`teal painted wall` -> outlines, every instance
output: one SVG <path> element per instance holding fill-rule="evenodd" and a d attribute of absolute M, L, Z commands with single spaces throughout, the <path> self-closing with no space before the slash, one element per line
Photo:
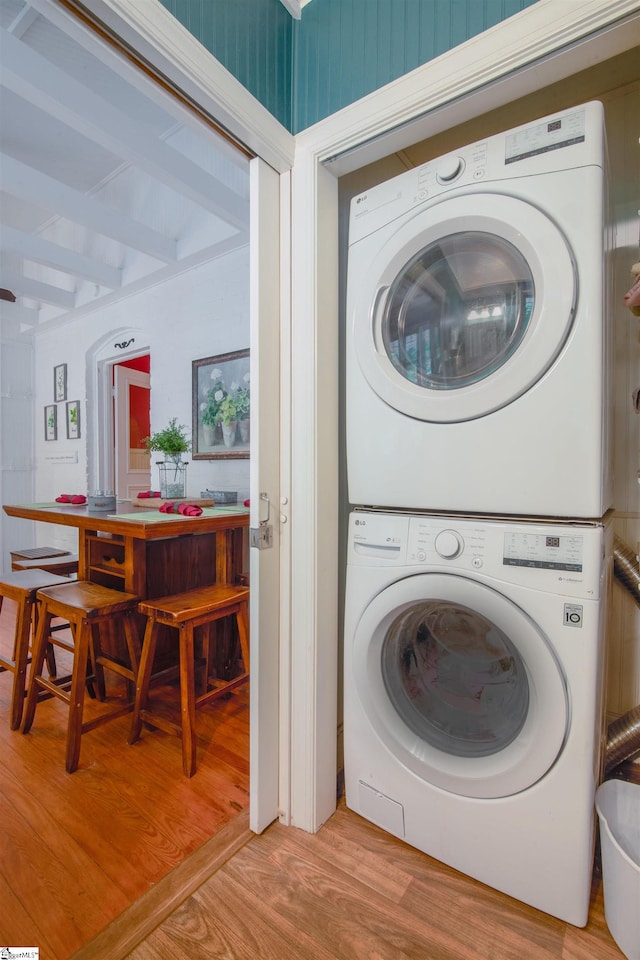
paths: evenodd
<path fill-rule="evenodd" d="M 279 0 L 160 0 L 163 6 L 287 128 L 291 131 L 293 23 L 291 16 Z"/>
<path fill-rule="evenodd" d="M 301 20 L 293 20 L 279 0 L 159 0 L 283 125 L 294 134 L 537 2 L 533 0 L 313 0 L 303 8 Z"/>
<path fill-rule="evenodd" d="M 296 133 L 323 118 L 532 5 L 536 0 L 313 0 L 303 9 L 301 20 L 294 23 L 292 132 Z"/>

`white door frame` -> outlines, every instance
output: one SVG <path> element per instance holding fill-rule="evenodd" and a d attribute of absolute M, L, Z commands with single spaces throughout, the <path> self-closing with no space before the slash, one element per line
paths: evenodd
<path fill-rule="evenodd" d="M 292 183 L 291 338 L 291 536 L 290 636 L 280 638 L 291 657 L 290 673 L 280 676 L 296 722 L 282 732 L 280 756 L 290 773 L 290 793 L 280 799 L 291 807 L 282 816 L 303 829 L 315 832 L 335 809 L 337 665 L 338 442 L 337 433 L 338 337 L 338 176 L 572 74 L 638 44 L 640 17 L 637 0 L 539 0 L 536 4 L 299 134 L 295 139 L 155 0 L 90 0 L 93 13 L 277 171 L 284 173 L 293 165 Z M 288 411 L 282 410 L 282 424 L 288 423 Z"/>

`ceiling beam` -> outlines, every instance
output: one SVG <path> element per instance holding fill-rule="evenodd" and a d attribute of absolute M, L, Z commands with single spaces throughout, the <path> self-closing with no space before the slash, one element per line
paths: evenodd
<path fill-rule="evenodd" d="M 2 61 L 0 74 L 3 85 L 19 96 L 131 164 L 141 168 L 182 195 L 239 228 L 247 225 L 247 201 L 233 192 L 199 166 L 158 138 L 151 138 L 133 121 L 110 103 L 73 79 L 3 29 L 1 33 Z"/>
<path fill-rule="evenodd" d="M 177 258 L 177 241 L 167 237 L 141 223 L 119 213 L 96 199 L 89 197 L 43 173 L 4 154 L 0 154 L 0 167 L 2 174 L 2 188 L 7 192 L 39 205 L 58 215 L 87 227 L 94 231 L 164 262 L 174 262 Z"/>
<path fill-rule="evenodd" d="M 38 16 L 38 12 L 28 5 L 26 5 L 15 18 L 8 28 L 10 33 L 17 38 L 21 38 L 32 24 Z"/>
<path fill-rule="evenodd" d="M 16 273 L 12 273 L 2 270 L 2 283 L 18 295 L 68 310 L 72 310 L 75 305 L 75 294 L 72 292 Z"/>
<path fill-rule="evenodd" d="M 2 232 L 3 249 L 17 253 L 26 259 L 48 266 L 73 276 L 79 276 L 92 282 L 114 289 L 119 288 L 122 284 L 121 270 L 99 262 L 70 249 L 42 238 L 2 224 Z"/>
<path fill-rule="evenodd" d="M 10 321 L 16 321 L 27 324 L 35 327 L 38 323 L 38 310 L 34 308 L 30 308 L 18 305 L 17 303 L 9 303 L 4 301 L 0 303 L 0 319 Z"/>

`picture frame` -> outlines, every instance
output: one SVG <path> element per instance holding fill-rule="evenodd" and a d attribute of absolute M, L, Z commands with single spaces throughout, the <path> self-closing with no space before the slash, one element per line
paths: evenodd
<path fill-rule="evenodd" d="M 80 401 L 66 401 L 66 433 L 67 439 L 79 439 L 81 435 L 80 424 Z"/>
<path fill-rule="evenodd" d="M 57 406 L 54 404 L 44 406 L 44 435 L 45 441 L 57 440 Z"/>
<path fill-rule="evenodd" d="M 249 348 L 192 361 L 192 460 L 248 459 L 250 455 L 250 353 Z"/>
<path fill-rule="evenodd" d="M 67 397 L 67 364 L 64 363 L 53 367 L 53 374 L 54 396 L 54 402 L 66 401 Z"/>

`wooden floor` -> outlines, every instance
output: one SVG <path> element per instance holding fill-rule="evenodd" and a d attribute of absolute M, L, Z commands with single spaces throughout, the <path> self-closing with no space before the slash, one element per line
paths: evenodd
<path fill-rule="evenodd" d="M 207 960 L 575 960 L 620 960 L 621 956 L 605 925 L 600 875 L 596 869 L 588 927 L 578 930 L 462 875 L 393 838 L 342 806 L 316 836 L 275 823 L 257 838 L 248 831 L 248 692 L 245 688 L 214 708 L 199 711 L 199 770 L 190 782 L 182 776 L 179 740 L 145 730 L 140 744 L 126 746 L 128 719 L 117 720 L 84 736 L 80 769 L 69 777 L 63 767 L 64 707 L 53 700 L 39 706 L 31 734 L 10 733 L 7 724 L 0 724 L 4 768 L 0 804 L 3 828 L 0 850 L 0 944 L 40 947 L 40 960 Z M 0 674 L 0 716 L 7 716 L 9 674 Z"/>
<path fill-rule="evenodd" d="M 83 736 L 79 769 L 70 776 L 63 770 L 67 708 L 56 699 L 39 704 L 30 734 L 9 731 L 8 719 L 12 674 L 0 672 L 0 747 L 2 758 L 2 783 L 0 795 L 0 945 L 40 946 L 40 960 L 65 960 L 249 806 L 248 685 L 198 713 L 198 770 L 191 780 L 183 777 L 180 740 L 159 731 L 143 730 L 141 741 L 130 747 L 127 742 L 130 717 L 121 717 Z M 5 600 L 0 619 L 0 645 L 9 654 L 12 639 L 12 604 Z M 60 673 L 65 664 L 58 654 Z M 89 711 L 102 706 L 89 703 Z"/>
<path fill-rule="evenodd" d="M 400 842 L 342 806 L 316 836 L 273 823 L 260 837 L 253 837 L 150 932 L 135 937 L 136 922 L 148 920 L 155 906 L 140 902 L 73 960 L 209 960 L 216 957 L 226 960 L 554 960 L 621 960 L 621 956 L 604 923 L 600 878 L 595 874 L 589 925 L 581 930 L 544 914 L 468 878 Z"/>

